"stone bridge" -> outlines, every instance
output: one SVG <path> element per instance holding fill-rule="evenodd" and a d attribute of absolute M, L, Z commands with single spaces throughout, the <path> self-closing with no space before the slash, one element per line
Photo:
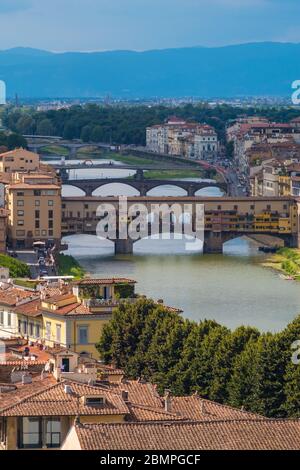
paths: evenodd
<path fill-rule="evenodd" d="M 127 211 L 125 217 L 120 208 L 120 201 L 118 197 L 64 197 L 62 201 L 62 236 L 74 234 L 96 234 L 97 225 L 106 217 L 107 203 L 115 210 L 116 236 L 108 238 L 115 243 L 115 253 L 133 253 L 133 244 L 146 236 L 142 235 L 133 240 L 129 237 L 120 237 L 120 223 L 129 226 L 140 214 L 141 210 L 139 204 L 143 204 L 144 211 L 148 214 L 146 232 L 152 235 L 163 232 L 163 222 L 161 214 L 156 212 L 157 206 L 163 204 L 169 211 L 170 233 L 184 233 L 184 220 L 180 225 L 173 223 L 174 205 L 181 207 L 182 214 L 188 214 L 194 233 L 198 218 L 197 211 L 200 206 L 204 209 L 203 228 L 203 250 L 207 253 L 222 253 L 224 243 L 232 239 L 243 236 L 250 236 L 256 234 L 272 236 L 283 241 L 286 246 L 300 248 L 299 230 L 300 200 L 291 197 L 271 198 L 263 198 L 201 197 L 178 196 L 174 197 L 127 197 Z M 151 215 L 156 217 L 153 222 Z M 152 231 L 153 224 L 156 232 Z"/>
<path fill-rule="evenodd" d="M 188 196 L 194 196 L 197 191 L 204 188 L 215 187 L 220 188 L 226 195 L 227 189 L 227 183 L 222 183 L 201 181 L 197 182 L 192 181 L 168 179 L 159 180 L 145 179 L 107 178 L 99 179 L 69 180 L 62 183 L 64 184 L 79 188 L 84 192 L 86 196 L 92 196 L 94 191 L 99 188 L 113 183 L 124 184 L 137 190 L 140 194 L 140 196 L 146 196 L 151 189 L 161 186 L 167 185 L 171 185 L 185 190 Z"/>

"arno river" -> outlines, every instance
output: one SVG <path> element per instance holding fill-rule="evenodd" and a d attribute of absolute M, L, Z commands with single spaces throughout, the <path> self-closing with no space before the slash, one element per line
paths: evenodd
<path fill-rule="evenodd" d="M 184 316 L 194 320 L 213 319 L 229 327 L 233 328 L 243 324 L 255 326 L 262 330 L 279 331 L 300 312 L 300 282 L 281 280 L 278 274 L 259 265 L 263 255 L 259 254 L 254 243 L 239 238 L 224 245 L 224 255 L 185 254 L 184 241 L 143 240 L 134 244 L 134 256 L 114 256 L 112 242 L 100 241 L 94 236 L 78 235 L 65 238 L 69 245 L 69 251 L 93 277 L 118 276 L 134 278 L 138 282 L 137 291 L 155 299 L 163 298 L 166 304 L 182 308 Z M 102 188 L 95 193 L 101 195 L 136 194 L 129 187 L 111 185 Z M 109 170 L 96 170 L 100 173 L 95 176 L 95 170 L 79 170 L 71 173 L 71 178 L 110 177 Z M 184 194 L 180 188 L 164 187 L 153 190 L 152 195 L 169 195 Z M 75 188 L 65 187 L 63 195 L 81 194 Z M 200 191 L 204 195 L 220 195 L 217 189 Z M 112 176 L 121 176 L 120 171 L 113 171 Z M 122 169 L 122 177 L 129 173 Z"/>

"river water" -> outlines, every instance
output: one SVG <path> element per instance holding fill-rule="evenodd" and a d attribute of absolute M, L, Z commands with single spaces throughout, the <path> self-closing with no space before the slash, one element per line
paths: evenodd
<path fill-rule="evenodd" d="M 110 241 L 98 240 L 95 236 L 75 235 L 64 239 L 69 245 L 69 251 L 93 277 L 107 277 L 118 276 L 134 278 L 138 283 L 136 291 L 156 299 L 164 299 L 165 304 L 181 308 L 185 317 L 195 320 L 213 319 L 231 328 L 241 325 L 251 325 L 265 331 L 279 331 L 300 312 L 300 283 L 282 280 L 276 272 L 261 267 L 259 263 L 264 256 L 257 251 L 257 245 L 249 240 L 237 239 L 224 244 L 224 255 L 204 255 L 200 252 L 189 254 L 185 251 L 185 242 L 181 240 L 143 240 L 134 244 L 134 255 L 114 255 L 113 245 Z M 127 176 L 129 172 L 125 170 L 72 170 L 71 178 L 79 178 Z M 102 187 L 94 194 L 101 195 L 135 195 L 135 191 L 121 184 Z M 151 191 L 151 195 L 180 195 L 185 193 L 182 189 L 164 186 Z M 202 189 L 198 194 L 216 196 L 221 195 L 217 188 Z M 66 186 L 63 190 L 63 195 L 74 195 L 81 194 L 80 190 Z"/>

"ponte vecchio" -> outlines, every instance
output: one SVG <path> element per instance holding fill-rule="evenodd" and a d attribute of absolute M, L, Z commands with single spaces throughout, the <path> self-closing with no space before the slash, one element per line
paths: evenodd
<path fill-rule="evenodd" d="M 300 199 L 292 197 L 269 198 L 249 197 L 236 198 L 230 197 L 191 197 L 187 196 L 165 197 L 136 196 L 127 198 L 128 208 L 141 203 L 146 207 L 149 214 L 151 214 L 151 205 L 156 204 L 166 204 L 171 208 L 173 204 L 181 205 L 184 214 L 184 206 L 188 204 L 195 208 L 197 204 L 204 204 L 204 245 L 203 249 L 205 253 L 222 253 L 224 243 L 232 239 L 243 236 L 268 235 L 279 238 L 283 241 L 285 246 L 300 248 L 299 225 L 299 209 Z M 96 234 L 97 225 L 101 217 L 97 216 L 97 209 L 103 204 L 111 204 L 115 207 L 117 220 L 119 216 L 119 197 L 98 197 L 87 196 L 83 197 L 62 197 L 62 236 L 73 234 Z M 118 239 L 118 234 L 114 240 L 116 253 L 132 253 L 134 241 L 130 239 L 124 240 Z M 192 211 L 192 218 L 197 211 Z"/>

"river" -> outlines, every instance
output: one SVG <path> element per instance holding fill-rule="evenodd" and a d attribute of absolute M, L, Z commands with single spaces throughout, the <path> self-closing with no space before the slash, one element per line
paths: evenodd
<path fill-rule="evenodd" d="M 252 325 L 263 331 L 280 331 L 300 312 L 300 286 L 298 282 L 281 280 L 277 273 L 260 266 L 259 262 L 264 256 L 257 251 L 257 245 L 249 240 L 237 239 L 224 244 L 224 255 L 205 255 L 201 253 L 187 254 L 184 248 L 184 241 L 176 240 L 143 240 L 134 244 L 134 256 L 114 256 L 112 242 L 98 240 L 95 236 L 75 235 L 64 239 L 69 245 L 69 251 L 93 277 L 107 277 L 118 276 L 134 278 L 137 282 L 137 291 L 155 299 L 163 299 L 165 304 L 181 308 L 185 317 L 198 321 L 205 318 L 213 319 L 231 328 L 241 325 Z M 128 176 L 128 170 L 97 170 L 98 174 L 89 169 L 72 171 L 71 178 L 82 178 L 120 176 Z M 134 195 L 135 191 L 121 184 L 104 186 L 94 194 L 103 195 L 119 194 Z M 152 190 L 152 195 L 183 195 L 182 189 L 166 186 Z M 198 194 L 216 196 L 221 195 L 217 188 L 203 189 Z M 66 186 L 63 191 L 64 196 L 81 194 L 80 190 Z"/>

